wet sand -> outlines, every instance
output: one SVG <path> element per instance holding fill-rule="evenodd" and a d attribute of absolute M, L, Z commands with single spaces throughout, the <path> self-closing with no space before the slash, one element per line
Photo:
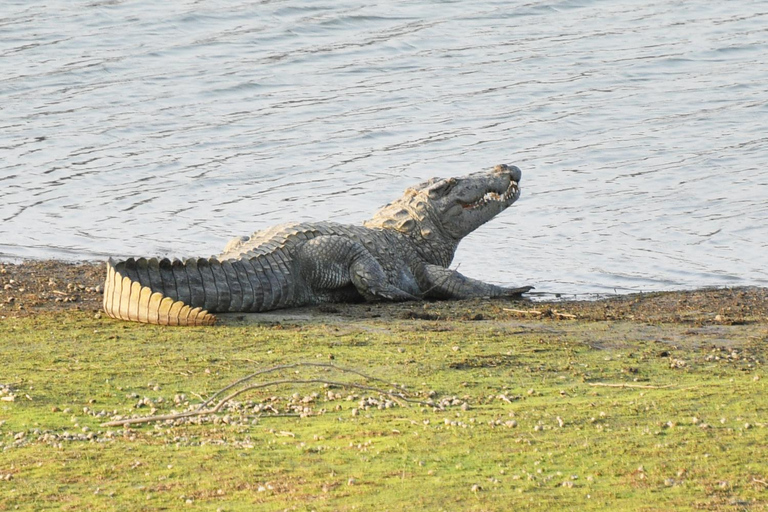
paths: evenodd
<path fill-rule="evenodd" d="M 768 324 L 768 288 L 746 287 L 621 295 L 600 300 L 547 302 L 513 301 L 507 299 L 450 301 L 394 304 L 333 304 L 256 314 L 231 314 L 223 316 L 222 321 L 250 319 L 256 321 L 275 321 L 297 319 L 322 321 L 324 317 L 363 319 L 370 318 L 399 320 L 408 319 L 435 320 L 506 320 L 512 318 L 595 321 L 616 320 L 645 323 L 669 323 L 699 325 L 716 324 Z M 0 318 L 26 316 L 49 312 L 80 310 L 97 314 L 101 309 L 104 273 L 104 264 L 100 262 L 68 263 L 52 260 L 24 262 L 20 264 L 0 263 Z"/>

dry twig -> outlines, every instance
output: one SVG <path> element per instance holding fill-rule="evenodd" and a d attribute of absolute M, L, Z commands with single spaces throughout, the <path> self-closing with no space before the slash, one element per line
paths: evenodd
<path fill-rule="evenodd" d="M 216 405 L 210 408 L 205 408 L 217 397 L 237 386 L 257 376 L 281 370 L 304 366 L 328 368 L 347 373 L 353 373 L 368 380 L 388 382 L 382 379 L 366 375 L 358 371 L 341 367 L 328 363 L 301 362 L 277 366 L 257 371 L 240 379 L 220 390 L 202 403 L 196 410 L 173 414 L 121 419 L 103 423 L 103 427 L 119 426 L 180 419 L 218 413 L 225 404 L 239 395 L 251 390 L 288 384 L 322 384 L 334 386 L 352 388 L 379 393 L 390 397 L 402 405 L 402 402 L 413 403 L 424 405 L 432 405 L 432 403 L 406 397 L 403 393 L 395 393 L 378 388 L 352 382 L 345 382 L 322 379 L 283 379 L 251 384 L 239 389 L 220 399 Z M 395 384 L 390 384 L 396 387 L 402 387 Z"/>
<path fill-rule="evenodd" d="M 646 385 L 633 384 L 617 383 L 607 383 L 595 382 L 593 383 L 588 383 L 588 385 L 593 386 L 603 387 L 626 388 L 652 389 L 661 389 L 668 388 L 673 386 L 673 384 L 666 385 L 662 386 Z"/>
<path fill-rule="evenodd" d="M 508 308 L 502 308 L 503 311 L 511 312 L 513 313 L 530 315 L 539 316 L 545 316 L 550 315 L 554 317 L 560 318 L 571 319 L 575 319 L 578 317 L 572 314 L 559 312 L 555 310 L 540 311 L 538 310 L 524 310 Z"/>
<path fill-rule="evenodd" d="M 330 363 L 298 362 L 282 365 L 278 365 L 267 369 L 259 370 L 241 378 L 217 392 L 199 406 L 198 409 L 201 409 L 210 404 L 216 397 L 233 388 L 257 376 L 281 370 L 299 367 L 314 367 L 327 368 L 347 373 L 353 373 L 367 380 L 383 382 L 399 387 L 395 384 L 390 383 L 382 379 L 366 375 L 358 371 L 341 367 Z"/>
<path fill-rule="evenodd" d="M 502 308 L 503 311 L 511 312 L 521 314 L 528 314 L 535 315 L 537 316 L 542 314 L 542 312 L 537 310 L 524 310 L 508 308 Z"/>

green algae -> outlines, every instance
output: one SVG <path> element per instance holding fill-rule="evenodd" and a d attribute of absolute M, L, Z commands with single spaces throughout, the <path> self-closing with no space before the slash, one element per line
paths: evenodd
<path fill-rule="evenodd" d="M 0 406 L 0 510 L 141 510 L 174 509 L 227 510 L 605 510 L 762 510 L 768 508 L 768 472 L 765 462 L 768 416 L 765 369 L 767 333 L 764 324 L 722 326 L 712 329 L 624 322 L 544 321 L 390 320 L 332 317 L 282 324 L 255 324 L 232 317 L 212 328 L 169 328 L 123 323 L 71 311 L 0 320 L 0 350 L 4 357 L 0 381 L 11 390 Z M 231 411 L 230 418 L 191 423 L 104 427 L 113 416 L 163 414 L 179 409 L 178 398 L 193 404 L 256 369 L 300 361 L 328 362 L 406 386 L 411 396 L 445 407 L 399 404 L 378 408 L 388 397 L 356 389 L 294 384 L 257 390 L 237 398 L 281 407 L 307 399 L 307 414 L 272 416 Z M 320 375 L 338 380 L 346 377 L 325 369 Z M 308 370 L 296 369 L 292 375 L 301 379 Z M 368 396 L 373 406 L 361 405 Z"/>

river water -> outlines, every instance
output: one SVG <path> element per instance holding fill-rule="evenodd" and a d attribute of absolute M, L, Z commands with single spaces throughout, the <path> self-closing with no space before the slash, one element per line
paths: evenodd
<path fill-rule="evenodd" d="M 86 260 L 135 255 L 206 256 L 220 252 L 228 239 L 282 222 L 322 219 L 359 223 L 410 185 L 432 176 L 462 175 L 508 161 L 523 169 L 522 197 L 512 208 L 465 239 L 452 266 L 468 275 L 504 285 L 532 284 L 545 294 L 617 293 L 715 286 L 768 285 L 768 3 L 764 1 L 714 2 L 708 0 L 414 1 L 196 1 L 4 0 L 0 5 L 0 260 L 48 258 Z"/>

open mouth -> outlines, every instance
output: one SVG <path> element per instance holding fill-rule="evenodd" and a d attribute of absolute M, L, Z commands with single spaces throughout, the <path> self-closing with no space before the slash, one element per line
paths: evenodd
<path fill-rule="evenodd" d="M 484 194 L 481 198 L 474 202 L 470 203 L 462 204 L 462 207 L 466 210 L 471 210 L 479 208 L 491 203 L 503 203 L 506 205 L 509 200 L 519 194 L 519 186 L 517 182 L 511 180 L 509 185 L 504 193 L 500 194 L 492 191 Z"/>

